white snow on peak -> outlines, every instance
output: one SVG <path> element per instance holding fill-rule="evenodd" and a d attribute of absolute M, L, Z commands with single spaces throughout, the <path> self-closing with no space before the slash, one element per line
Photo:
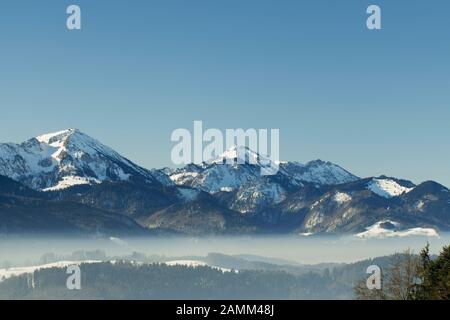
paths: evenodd
<path fill-rule="evenodd" d="M 184 185 L 199 189 L 212 194 L 219 192 L 224 188 L 230 191 L 238 189 L 244 184 L 257 179 L 257 173 L 252 168 L 235 165 L 216 165 L 214 164 L 203 168 L 201 172 L 193 171 L 186 167 L 175 173 L 170 176 L 173 182 L 179 185 Z"/>
<path fill-rule="evenodd" d="M 245 146 L 233 145 L 227 150 L 219 156 L 206 162 L 208 163 L 223 164 L 232 164 L 236 163 L 241 164 L 252 164 L 257 165 L 270 166 L 272 162 L 268 157 L 261 155 L 256 152 Z M 277 162 L 273 162 L 274 166 L 278 164 Z"/>
<path fill-rule="evenodd" d="M 296 187 L 302 187 L 305 182 L 313 183 L 317 185 L 332 185 L 345 183 L 358 180 L 358 178 L 342 168 L 332 163 L 318 160 L 309 162 L 305 165 L 296 162 L 272 161 L 268 158 L 264 157 L 245 146 L 240 146 L 234 145 L 218 157 L 201 165 L 188 165 L 182 168 L 170 172 L 170 178 L 177 185 L 182 185 L 200 189 L 206 192 L 213 194 L 222 191 L 231 192 L 239 189 L 246 185 L 259 183 L 267 177 L 261 174 L 261 169 L 276 167 L 277 171 L 278 182 L 271 181 L 273 183 L 283 185 L 283 183 Z M 281 193 L 277 190 L 275 186 L 266 186 L 266 193 L 278 199 Z M 254 166 L 247 166 L 241 164 L 257 164 Z"/>
<path fill-rule="evenodd" d="M 333 200 L 336 202 L 340 204 L 347 202 L 352 200 L 351 196 L 345 193 L 341 192 L 338 192 L 334 195 Z"/>
<path fill-rule="evenodd" d="M 383 179 L 373 178 L 367 186 L 369 190 L 378 195 L 385 198 L 390 198 L 401 195 L 401 194 L 410 192 L 414 188 L 409 188 L 402 186 L 395 181 L 391 179 Z"/>
<path fill-rule="evenodd" d="M 181 172 L 179 173 L 175 173 L 170 175 L 170 179 L 177 184 L 182 185 L 187 181 L 189 181 L 197 177 L 200 174 L 197 172 Z"/>
<path fill-rule="evenodd" d="M 49 133 L 37 136 L 36 139 L 41 142 L 49 144 L 53 143 L 50 141 L 52 140 L 58 140 L 60 141 L 74 133 L 80 131 L 77 129 L 69 129 L 60 131 L 57 132 Z"/>
<path fill-rule="evenodd" d="M 419 227 L 400 230 L 397 228 L 401 225 L 399 223 L 388 220 L 383 220 L 385 221 L 380 221 L 369 227 L 363 232 L 354 235 L 359 238 L 376 238 L 399 237 L 420 236 L 431 237 L 439 237 L 439 235 L 434 228 L 425 228 Z M 382 226 L 387 223 L 392 224 L 396 229 L 387 229 Z"/>
<path fill-rule="evenodd" d="M 60 131 L 41 135 L 20 144 L 6 143 L 0 143 L 0 175 L 4 175 L 21 182 L 32 188 L 46 191 L 61 190 L 74 185 L 99 183 L 103 181 L 127 181 L 132 176 L 140 176 L 146 180 L 156 180 L 167 185 L 172 183 L 168 176 L 160 172 L 143 169 L 100 142 L 76 129 L 68 129 Z"/>
<path fill-rule="evenodd" d="M 302 164 L 297 162 L 286 162 L 280 163 L 280 167 L 289 175 L 295 179 L 306 182 L 313 183 L 319 185 L 334 185 L 356 181 L 358 178 L 341 167 L 332 163 L 319 160 L 311 161 L 306 164 Z"/>
<path fill-rule="evenodd" d="M 219 156 L 200 165 L 191 164 L 170 173 L 170 178 L 176 185 L 187 186 L 200 189 L 211 194 L 214 194 L 222 191 L 227 192 L 231 192 L 238 189 L 243 185 L 252 182 L 256 183 L 258 180 L 263 178 L 262 173 L 264 169 L 270 170 L 275 163 L 266 158 L 262 157 L 257 153 L 252 151 L 247 147 L 242 147 L 235 145 Z"/>
<path fill-rule="evenodd" d="M 100 153 L 106 156 L 112 157 L 114 159 L 126 162 L 130 162 L 125 159 L 116 152 L 95 139 L 83 133 L 77 129 L 69 129 L 67 130 L 59 131 L 54 133 L 50 133 L 39 136 L 35 139 L 44 144 L 48 145 L 57 149 L 57 151 L 54 155 L 55 160 L 61 160 L 59 155 L 63 155 L 63 151 L 69 152 L 72 157 L 79 159 L 87 155 L 95 155 Z"/>

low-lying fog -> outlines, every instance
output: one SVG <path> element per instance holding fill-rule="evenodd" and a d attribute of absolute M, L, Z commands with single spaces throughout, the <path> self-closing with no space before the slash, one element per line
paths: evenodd
<path fill-rule="evenodd" d="M 206 237 L 202 238 L 182 237 L 119 238 L 99 239 L 86 238 L 82 239 L 49 237 L 27 238 L 0 238 L 0 263 L 7 261 L 15 265 L 28 264 L 38 262 L 43 254 L 51 252 L 60 255 L 68 255 L 79 250 L 88 251 L 101 249 L 109 256 L 127 255 L 138 251 L 147 255 L 164 255 L 168 257 L 199 256 L 204 256 L 212 252 L 230 255 L 248 254 L 287 260 L 303 264 L 312 264 L 330 262 L 340 263 L 351 262 L 401 252 L 408 248 L 413 249 L 417 254 L 429 241 L 432 253 L 438 253 L 444 245 L 450 244 L 450 234 L 442 234 L 438 237 L 416 237 L 373 239 L 361 239 L 353 237 L 309 237 L 287 236 L 243 237 Z"/>

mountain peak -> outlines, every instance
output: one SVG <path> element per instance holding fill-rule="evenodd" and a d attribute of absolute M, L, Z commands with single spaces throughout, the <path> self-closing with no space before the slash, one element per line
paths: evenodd
<path fill-rule="evenodd" d="M 306 166 L 315 166 L 328 165 L 332 165 L 332 163 L 328 161 L 324 161 L 320 159 L 314 159 L 316 160 L 312 160 L 306 163 Z"/>
<path fill-rule="evenodd" d="M 117 160 L 122 161 L 122 157 L 116 152 L 99 141 L 85 134 L 78 129 L 74 128 L 41 135 L 32 140 L 36 140 L 41 144 L 41 148 L 48 149 L 48 151 L 52 153 L 51 157 L 58 161 L 60 161 L 66 154 L 70 154 L 74 158 L 79 159 L 88 156 L 86 155 L 92 156 L 96 154 L 100 154 Z"/>
<path fill-rule="evenodd" d="M 207 162 L 209 163 L 218 164 L 232 164 L 236 163 L 241 164 L 243 163 L 248 164 L 253 164 L 258 165 L 269 166 L 272 162 L 268 157 L 260 155 L 260 154 L 250 149 L 248 146 L 236 145 L 233 145 L 227 150 L 217 157 Z"/>
<path fill-rule="evenodd" d="M 231 147 L 216 158 L 211 161 L 213 163 L 226 163 L 224 162 L 229 161 L 233 162 L 237 159 L 247 160 L 247 158 L 250 159 L 255 159 L 255 161 L 258 157 L 258 154 L 252 151 L 247 147 L 245 146 L 233 145 Z"/>
<path fill-rule="evenodd" d="M 293 162 L 282 163 L 281 167 L 288 172 L 290 176 L 294 177 L 301 181 L 313 183 L 319 185 L 335 185 L 355 181 L 359 179 L 359 178 L 338 165 L 331 162 L 319 160 L 314 160 L 304 164 Z"/>
<path fill-rule="evenodd" d="M 161 174 L 154 174 L 150 171 L 142 168 L 128 160 L 112 149 L 75 128 L 40 135 L 21 144 L 0 144 L 0 174 L 4 175 L 21 182 L 34 189 L 47 191 L 63 189 L 74 185 L 99 183 L 105 181 L 127 181 L 131 179 L 150 182 L 162 182 L 165 177 Z"/>
<path fill-rule="evenodd" d="M 37 136 L 36 138 L 39 142 L 44 143 L 51 144 L 53 140 L 54 141 L 59 140 L 65 140 L 69 137 L 75 134 L 82 134 L 81 131 L 75 128 L 71 128 L 69 129 L 63 130 L 51 133 L 49 133 Z"/>

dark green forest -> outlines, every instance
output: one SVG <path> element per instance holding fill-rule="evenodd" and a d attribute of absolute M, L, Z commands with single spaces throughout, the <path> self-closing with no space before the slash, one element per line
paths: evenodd
<path fill-rule="evenodd" d="M 444 247 L 438 256 L 430 256 L 428 245 L 417 255 L 409 250 L 395 255 L 366 260 L 350 264 L 335 264 L 311 266 L 305 265 L 276 265 L 268 263 L 251 262 L 232 256 L 217 254 L 211 254 L 204 258 L 213 264 L 229 267 L 239 266 L 239 271 L 226 272 L 206 266 L 191 267 L 183 266 L 173 266 L 151 261 L 156 258 L 134 253 L 125 259 L 119 259 L 114 262 L 86 263 L 80 265 L 81 275 L 81 290 L 69 290 L 66 286 L 68 275 L 65 268 L 42 269 L 30 274 L 13 277 L 0 282 L 0 299 L 159 299 L 364 299 L 401 300 L 450 299 L 450 246 Z M 368 290 L 366 284 L 367 277 L 366 268 L 371 265 L 378 265 L 383 271 L 383 285 L 381 290 Z M 100 251 L 92 252 L 75 252 L 72 256 L 80 259 L 91 258 L 113 260 Z M 54 261 L 59 258 L 51 253 L 42 257 L 43 264 Z"/>
<path fill-rule="evenodd" d="M 138 265 L 128 262 L 117 262 L 113 264 L 105 261 L 105 263 L 85 264 L 81 265 L 82 277 L 82 290 L 67 290 L 66 285 L 67 274 L 64 269 L 56 268 L 40 270 L 34 273 L 34 285 L 31 287 L 29 276 L 25 275 L 8 279 L 0 284 L 0 299 L 295 299 L 334 298 L 342 294 L 341 290 L 333 285 L 332 275 L 326 272 L 322 275 L 312 272 L 299 276 L 282 271 L 254 271 L 224 272 L 208 267 L 169 266 L 162 264 L 152 264 Z"/>

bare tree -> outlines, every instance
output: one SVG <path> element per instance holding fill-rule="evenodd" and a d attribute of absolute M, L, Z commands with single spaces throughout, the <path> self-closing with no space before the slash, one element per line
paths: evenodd
<path fill-rule="evenodd" d="M 397 254 L 392 257 L 392 261 L 386 272 L 382 274 L 382 289 L 368 289 L 366 285 L 366 279 L 361 280 L 355 285 L 354 290 L 357 300 L 408 300 L 413 298 L 415 292 L 418 276 L 419 262 L 420 260 L 418 256 L 414 254 L 412 250 L 408 249 L 401 254 Z"/>

